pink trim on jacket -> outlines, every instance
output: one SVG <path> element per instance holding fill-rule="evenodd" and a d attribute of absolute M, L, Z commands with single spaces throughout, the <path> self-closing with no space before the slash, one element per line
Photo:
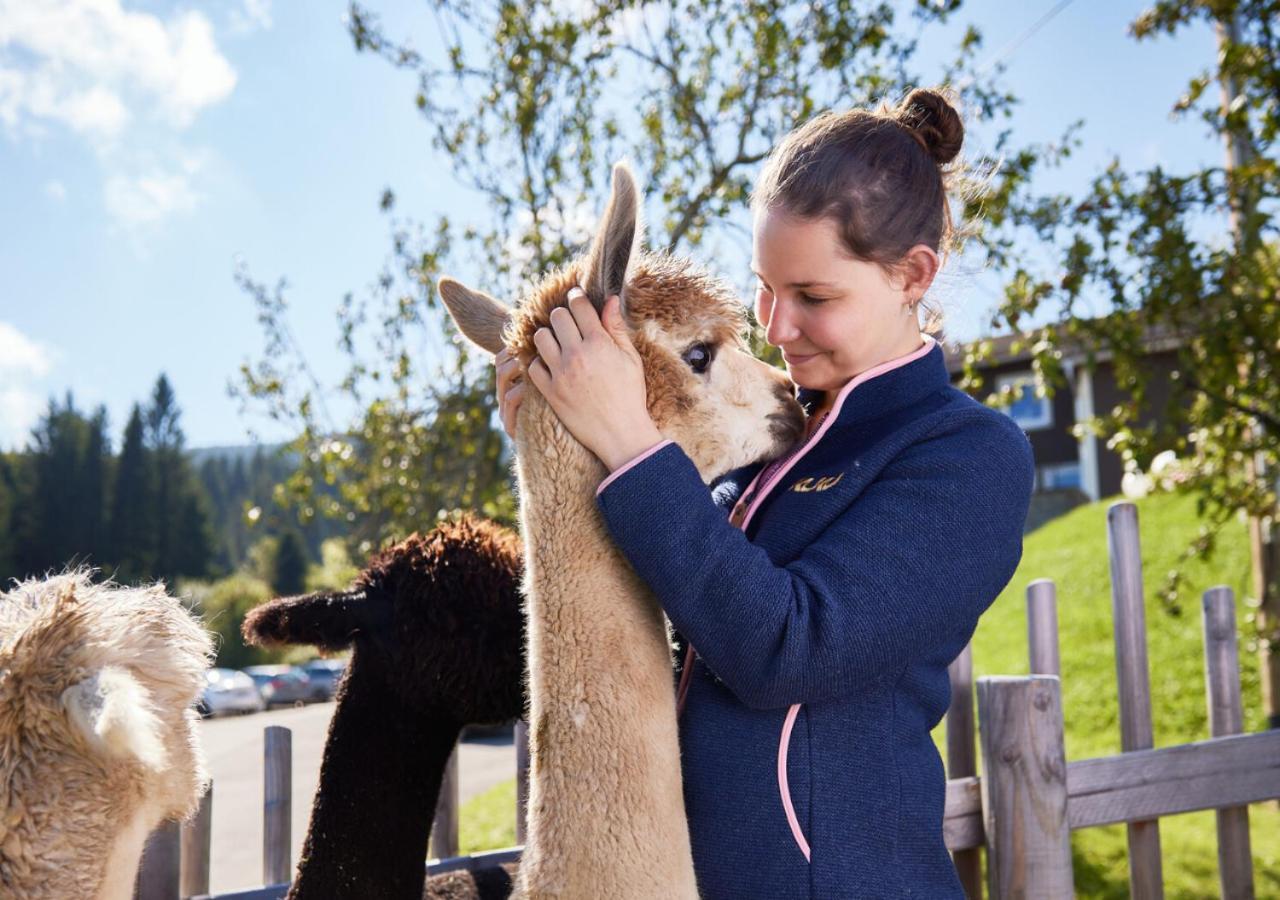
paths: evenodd
<path fill-rule="evenodd" d="M 596 496 L 600 495 L 607 486 L 624 473 L 667 445 L 674 442 L 670 439 L 666 439 L 656 444 L 621 466 L 606 477 L 597 488 Z"/>
<path fill-rule="evenodd" d="M 829 411 L 823 416 L 816 431 L 805 439 L 799 448 L 777 466 L 770 465 L 762 468 L 743 493 L 744 498 L 750 496 L 760 478 L 767 475 L 767 480 L 752 500 L 739 526 L 745 532 L 751 517 L 768 494 L 803 455 L 817 443 L 836 419 L 845 400 L 852 390 L 874 378 L 924 357 L 937 345 L 936 339 L 922 333 L 923 345 L 909 354 L 876 366 L 858 375 L 841 388 Z M 794 704 L 789 707 L 781 731 L 777 759 L 777 781 L 785 816 L 793 837 L 807 862 L 811 862 L 811 848 L 803 833 L 791 799 L 787 774 L 787 762 L 790 739 L 797 716 L 803 704 Z M 691 643 L 687 647 L 685 661 L 677 693 L 677 717 L 683 712 L 694 660 L 694 649 Z M 664 441 L 614 472 L 600 485 L 597 494 L 614 478 L 671 441 Z"/>
<path fill-rule="evenodd" d="M 772 474 L 753 499 L 740 527 L 745 531 L 755 511 L 773 488 L 800 459 L 810 449 L 818 442 L 836 419 L 845 400 L 856 387 L 874 378 L 906 365 L 927 355 L 938 343 L 929 335 L 922 334 L 923 346 L 906 355 L 878 365 L 853 378 L 841 388 L 831 408 L 815 433 L 806 440 L 800 449 Z M 748 495 L 755 484 L 754 478 L 744 495 Z"/>
<path fill-rule="evenodd" d="M 745 532 L 753 514 L 769 493 L 806 452 L 816 444 L 835 421 L 844 402 L 853 389 L 876 377 L 920 359 L 931 351 L 937 343 L 930 335 L 921 335 L 924 343 L 920 348 L 904 356 L 885 362 L 862 373 L 843 386 L 815 432 L 805 440 L 801 447 L 772 472 L 752 501 L 741 523 L 741 529 Z M 788 710 L 781 732 L 778 751 L 777 776 L 779 792 L 785 815 L 794 839 L 807 861 L 811 862 L 811 850 L 798 821 L 790 795 L 786 766 L 792 730 L 802 704 L 793 704 Z M 759 477 L 770 470 L 767 466 L 753 480 L 742 496 L 749 496 Z"/>
<path fill-rule="evenodd" d="M 791 800 L 786 767 L 790 738 L 801 704 L 795 704 L 790 707 L 783 725 L 778 752 L 777 771 L 777 779 L 787 821 L 794 838 L 807 861 L 811 861 L 810 847 L 803 834 Z"/>

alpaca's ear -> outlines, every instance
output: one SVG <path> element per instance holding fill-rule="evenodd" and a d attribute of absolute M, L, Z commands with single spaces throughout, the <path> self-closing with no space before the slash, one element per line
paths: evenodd
<path fill-rule="evenodd" d="M 61 701 L 72 725 L 95 751 L 115 759 L 133 759 L 158 772 L 164 767 L 166 755 L 161 734 L 161 726 L 147 690 L 127 669 L 111 666 L 104 666 L 62 692 Z"/>
<path fill-rule="evenodd" d="M 438 292 L 462 334 L 481 348 L 495 355 L 504 345 L 502 334 L 509 317 L 509 308 L 489 295 L 470 289 L 449 277 L 442 277 L 438 283 Z"/>
<path fill-rule="evenodd" d="M 585 290 L 598 312 L 602 311 L 605 300 L 609 295 L 621 295 L 624 314 L 626 299 L 624 291 L 629 265 L 638 253 L 643 237 L 640 198 L 634 175 L 625 163 L 618 163 L 613 167 L 611 194 L 600 228 L 589 251 L 583 270 L 581 287 Z"/>
<path fill-rule="evenodd" d="M 250 610 L 242 624 L 242 635 L 247 644 L 255 646 L 271 646 L 283 644 L 313 644 L 327 651 L 335 651 L 350 646 L 357 632 L 381 628 L 391 625 L 389 604 L 368 599 L 363 591 L 323 592 L 274 600 Z"/>

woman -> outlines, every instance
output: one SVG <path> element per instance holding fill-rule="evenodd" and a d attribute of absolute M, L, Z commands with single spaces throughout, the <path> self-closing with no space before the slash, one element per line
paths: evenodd
<path fill-rule="evenodd" d="M 779 348 L 809 419 L 805 441 L 762 471 L 739 470 L 708 490 L 679 446 L 663 439 L 648 414 L 642 367 L 613 297 L 599 319 L 581 291 L 570 300 L 570 312 L 534 337 L 539 351 L 527 374 L 572 433 L 611 470 L 598 489 L 598 506 L 618 546 L 652 590 L 688 647 L 680 688 L 680 733 L 685 796 L 699 887 L 704 898 L 963 897 L 943 840 L 944 772 L 930 734 L 949 706 L 948 665 L 969 641 L 980 615 L 1009 581 L 1021 556 L 1021 535 L 1034 478 L 1028 440 L 1010 419 L 951 387 L 939 344 L 920 329 L 918 308 L 937 272 L 951 232 L 942 170 L 959 152 L 964 129 L 942 94 L 917 89 L 897 109 L 824 114 L 793 132 L 772 152 L 753 195 L 753 268 L 760 279 L 755 308 L 769 343 Z M 517 361 L 498 359 L 503 424 L 511 433 L 522 389 Z"/>

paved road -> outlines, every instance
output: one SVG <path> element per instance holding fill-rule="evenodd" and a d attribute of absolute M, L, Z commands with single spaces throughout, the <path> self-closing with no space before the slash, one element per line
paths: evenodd
<path fill-rule="evenodd" d="M 292 861 L 297 862 L 307 828 L 312 800 L 317 785 L 323 745 L 334 703 L 323 703 L 300 708 L 291 708 L 245 716 L 202 721 L 201 734 L 214 783 L 211 860 L 211 891 L 218 893 L 262 885 L 263 729 L 268 725 L 282 725 L 292 729 Z M 460 746 L 460 791 L 462 802 L 515 775 L 515 755 L 510 739 L 487 738 L 482 741 L 464 741 Z"/>

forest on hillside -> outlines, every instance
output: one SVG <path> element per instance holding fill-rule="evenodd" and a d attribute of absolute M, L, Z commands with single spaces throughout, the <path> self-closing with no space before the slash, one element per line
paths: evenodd
<path fill-rule="evenodd" d="M 342 536 L 338 523 L 318 517 L 304 523 L 276 500 L 277 489 L 298 467 L 280 448 L 259 446 L 192 452 L 186 448 L 179 404 L 167 377 L 160 375 L 147 402 L 135 404 L 116 442 L 105 409 L 80 410 L 69 393 L 61 402 L 51 399 L 24 449 L 0 455 L 0 584 L 85 565 L 120 583 L 215 581 L 245 570 L 279 594 L 303 591 L 309 567 L 321 564 L 324 540 Z"/>

